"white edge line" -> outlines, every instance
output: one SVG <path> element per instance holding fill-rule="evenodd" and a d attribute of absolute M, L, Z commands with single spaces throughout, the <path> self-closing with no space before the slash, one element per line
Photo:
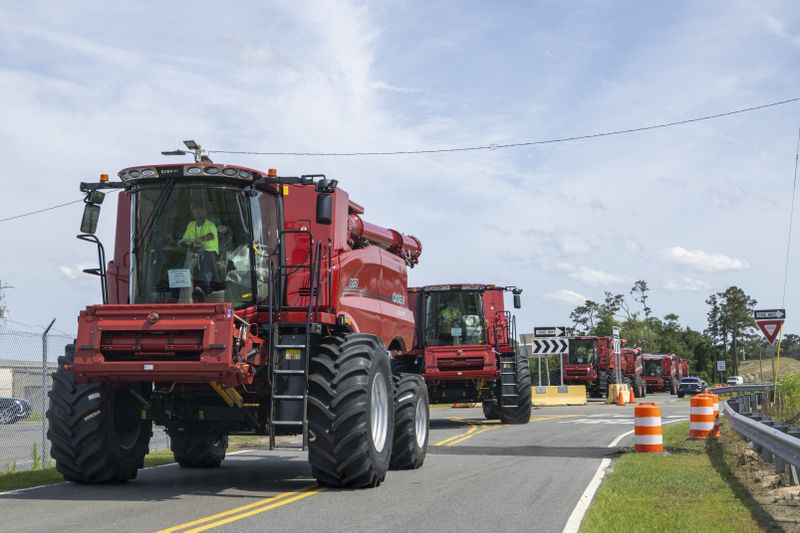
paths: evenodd
<path fill-rule="evenodd" d="M 4 496 L 21 494 L 27 492 L 44 488 L 53 487 L 70 484 L 70 482 L 64 481 L 62 482 L 42 485 L 0 492 L 0 496 Z M 172 467 L 178 464 L 174 462 L 173 462 L 147 467 L 141 469 L 142 471 L 168 467 Z M 226 453 L 226 457 L 228 456 L 239 455 L 254 451 L 253 449 L 244 449 Z"/>
<path fill-rule="evenodd" d="M 577 533 L 584 516 L 587 511 L 602 480 L 612 460 L 604 457 L 601 461 L 593 477 L 589 483 L 569 517 L 562 533 Z M 610 448 L 617 446 L 622 439 L 629 435 L 633 434 L 635 430 L 630 430 L 619 435 L 607 446 Z M 687 420 L 687 417 L 675 420 L 671 420 L 661 423 L 663 425 Z"/>

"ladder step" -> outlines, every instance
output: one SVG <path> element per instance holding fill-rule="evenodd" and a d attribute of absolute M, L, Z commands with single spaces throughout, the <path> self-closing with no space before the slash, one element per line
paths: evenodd
<path fill-rule="evenodd" d="M 284 400 L 301 400 L 305 399 L 305 395 L 273 395 L 273 399 Z"/>
<path fill-rule="evenodd" d="M 515 398 L 518 396 L 515 394 L 502 394 L 502 397 L 510 397 Z"/>
<path fill-rule="evenodd" d="M 276 347 L 274 348 L 279 348 L 283 349 L 290 348 L 288 349 L 297 348 L 303 349 L 301 348 L 306 348 L 306 344 L 298 345 L 287 344 L 283 345 L 279 344 L 274 346 Z"/>
<path fill-rule="evenodd" d="M 283 420 L 285 421 L 274 421 L 273 420 L 272 425 L 279 426 L 303 426 L 305 422 L 301 421 L 289 421 Z"/>
<path fill-rule="evenodd" d="M 304 375 L 306 371 L 302 370 L 287 370 L 277 369 L 272 372 L 276 374 L 291 375 Z"/>
<path fill-rule="evenodd" d="M 276 444 L 270 449 L 275 450 L 304 450 L 306 449 L 304 445 L 302 444 L 291 445 L 289 444 Z"/>

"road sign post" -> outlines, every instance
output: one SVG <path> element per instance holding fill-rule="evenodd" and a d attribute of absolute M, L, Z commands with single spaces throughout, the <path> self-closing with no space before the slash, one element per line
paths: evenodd
<path fill-rule="evenodd" d="M 616 326 L 612 326 L 613 341 L 613 345 L 615 365 L 615 375 L 617 384 L 622 384 L 621 363 L 621 351 L 620 328 Z"/>
<path fill-rule="evenodd" d="M 759 328 L 773 349 L 772 368 L 772 381 L 777 385 L 780 366 L 780 341 L 778 341 L 777 354 L 775 348 L 775 342 L 778 338 L 781 332 L 784 321 L 786 318 L 786 313 L 785 309 L 764 309 L 764 310 L 754 310 L 754 318 Z M 776 386 L 776 396 L 778 390 Z"/>

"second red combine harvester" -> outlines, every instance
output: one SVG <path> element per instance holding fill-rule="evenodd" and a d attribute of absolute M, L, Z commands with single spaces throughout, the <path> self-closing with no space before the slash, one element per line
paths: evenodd
<path fill-rule="evenodd" d="M 504 293 L 513 293 L 514 307 L 519 309 L 521 289 L 481 284 L 448 284 L 427 286 L 409 289 L 409 303 L 415 314 L 416 330 L 414 347 L 409 353 L 396 356 L 392 363 L 398 372 L 420 374 L 427 384 L 429 397 L 433 403 L 482 402 L 485 416 L 508 424 L 524 424 L 529 422 L 531 413 L 531 379 L 527 358 L 517 350 L 515 317 L 504 308 Z"/>
<path fill-rule="evenodd" d="M 101 276 L 104 304 L 90 305 L 79 315 L 77 340 L 59 360 L 47 414 L 55 466 L 67 480 L 83 483 L 119 483 L 135 477 L 146 456 L 154 422 L 167 430 L 176 461 L 183 467 L 218 467 L 224 458 L 229 435 L 268 435 L 270 447 L 306 448 L 314 477 L 325 485 L 369 488 L 382 482 L 389 468 L 409 469 L 421 466 L 427 450 L 429 412 L 426 386 L 419 375 L 392 373 L 389 352 L 402 353 L 413 347 L 414 317 L 407 304 L 407 268 L 415 265 L 422 249 L 419 240 L 363 221 L 364 209 L 325 176 L 280 177 L 244 167 L 211 163 L 197 154 L 197 163 L 132 167 L 119 172 L 120 182 L 82 183 L 86 205 L 80 238 L 97 244 L 100 266 L 90 272 Z M 106 271 L 103 247 L 94 235 L 101 204 L 106 189 L 119 190 L 115 254 Z"/>

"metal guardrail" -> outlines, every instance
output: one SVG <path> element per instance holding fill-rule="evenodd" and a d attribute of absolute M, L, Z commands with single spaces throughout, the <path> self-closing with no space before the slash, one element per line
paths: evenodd
<path fill-rule="evenodd" d="M 798 475 L 800 471 L 800 429 L 782 424 L 756 413 L 749 416 L 738 412 L 727 402 L 722 402 L 724 415 L 735 431 L 752 442 L 754 451 L 760 453 L 763 461 L 774 465 L 776 471 L 781 474 L 785 473 L 788 465 L 789 480 L 791 484 L 796 485 L 800 482 Z M 747 401 L 748 411 L 751 404 Z M 737 389 L 741 391 L 741 386 Z"/>
<path fill-rule="evenodd" d="M 774 384 L 771 383 L 767 384 L 755 384 L 719 387 L 712 387 L 708 389 L 708 392 L 712 392 L 716 394 L 730 394 L 735 393 L 758 392 L 770 391 L 774 390 Z"/>

